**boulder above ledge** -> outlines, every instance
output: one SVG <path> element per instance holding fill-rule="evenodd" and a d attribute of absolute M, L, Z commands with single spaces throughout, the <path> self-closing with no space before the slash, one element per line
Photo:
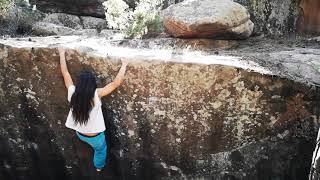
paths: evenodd
<path fill-rule="evenodd" d="M 189 38 L 212 38 L 235 39 L 244 39 L 249 37 L 252 33 L 254 25 L 250 19 L 250 15 L 245 7 L 241 5 L 230 0 L 186 0 L 186 1 L 173 5 L 172 5 L 163 11 L 163 21 L 165 28 L 169 34 L 174 37 Z"/>

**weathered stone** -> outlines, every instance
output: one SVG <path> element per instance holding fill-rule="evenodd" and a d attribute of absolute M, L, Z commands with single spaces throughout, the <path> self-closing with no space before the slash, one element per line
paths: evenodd
<path fill-rule="evenodd" d="M 121 44 L 121 46 L 125 46 L 131 48 L 138 48 L 145 49 L 143 48 L 151 49 L 164 48 L 164 47 L 168 49 L 184 49 L 185 52 L 189 49 L 208 52 L 214 52 L 216 55 L 218 50 L 224 50 L 233 48 L 237 46 L 237 41 L 224 40 L 202 39 L 189 39 L 167 38 L 157 38 L 155 39 L 147 39 L 139 40 L 141 39 L 124 40 L 116 41 L 112 42 L 113 45 L 117 45 Z"/>
<path fill-rule="evenodd" d="M 79 30 L 74 32 L 73 35 L 77 35 L 91 37 L 95 37 L 99 35 L 98 31 L 96 30 L 98 29 L 82 29 L 84 30 Z"/>
<path fill-rule="evenodd" d="M 34 24 L 32 29 L 32 33 L 39 36 L 58 35 L 64 36 L 65 35 L 72 35 L 93 36 L 97 36 L 99 31 L 106 28 L 106 21 L 103 19 L 91 17 L 79 17 L 75 15 L 66 14 L 62 13 L 54 13 L 48 15 L 41 21 Z"/>
<path fill-rule="evenodd" d="M 85 16 L 81 17 L 81 18 L 83 26 L 83 28 L 88 29 L 97 29 L 101 30 L 103 29 L 107 29 L 107 24 L 105 19 L 98 18 L 92 17 L 88 17 Z"/>
<path fill-rule="evenodd" d="M 196 37 L 205 38 L 237 38 L 235 39 L 248 38 L 251 34 L 254 26 L 250 19 L 250 16 L 248 12 L 244 7 L 239 4 L 232 1 L 226 0 L 187 0 L 177 4 L 172 5 L 163 11 L 163 20 L 164 26 L 169 34 L 175 37 L 192 38 Z"/>
<path fill-rule="evenodd" d="M 94 70 L 98 78 L 99 87 L 111 81 L 120 67 L 119 58 L 127 58 L 131 61 L 124 84 L 115 92 L 103 99 L 104 116 L 106 120 L 109 155 L 108 165 L 99 179 L 221 179 L 306 179 L 310 167 L 311 155 L 314 146 L 319 119 L 319 89 L 315 86 L 320 80 L 308 78 L 308 74 L 291 74 L 295 70 L 289 66 L 286 73 L 280 72 L 288 65 L 282 62 L 292 61 L 296 64 L 318 63 L 319 50 L 313 49 L 308 51 L 297 48 L 281 47 L 276 43 L 269 44 L 279 52 L 262 48 L 258 57 L 258 49 L 251 49 L 259 44 L 243 47 L 239 42 L 238 49 L 234 48 L 230 51 L 220 51 L 219 56 L 191 51 L 168 50 L 164 48 L 150 49 L 138 49 L 111 46 L 106 39 L 73 37 L 55 37 L 0 40 L 0 117 L 0 155 L 5 161 L 0 167 L 3 169 L 0 174 L 3 179 L 13 179 L 18 177 L 22 179 L 88 179 L 94 177 L 91 159 L 90 148 L 80 142 L 72 131 L 63 126 L 69 108 L 66 99 L 66 91 L 59 69 L 59 57 L 56 47 L 62 45 L 73 49 L 67 51 L 67 64 L 74 80 L 83 68 Z M 297 76 L 304 78 L 310 85 L 293 81 Z M 309 74 L 320 74 L 310 70 Z M 301 60 L 302 52 L 306 59 Z"/>
<path fill-rule="evenodd" d="M 300 4 L 300 5 L 302 9 L 302 15 L 300 25 L 300 30 L 307 33 L 312 33 L 319 34 L 320 32 L 320 1 L 304 0 L 302 0 Z"/>
<path fill-rule="evenodd" d="M 104 18 L 105 16 L 105 12 L 102 4 L 105 0 L 80 0 L 82 1 L 76 0 L 30 0 L 30 4 L 35 5 L 36 5 L 38 9 L 44 12 L 51 13 L 64 13 L 77 15 L 84 16 L 90 16 Z"/>
<path fill-rule="evenodd" d="M 125 34 L 122 32 L 118 30 L 117 30 L 103 29 L 105 30 L 101 30 L 99 34 L 99 36 L 101 36 L 111 40 L 121 40 L 125 39 Z"/>
<path fill-rule="evenodd" d="M 0 13 L 0 35 L 8 35 L 12 36 L 21 35 L 30 35 L 32 32 L 32 26 L 37 22 L 42 20 L 45 16 L 44 14 L 39 11 L 32 11 L 30 8 L 22 7 L 15 5 L 11 7 L 4 13 Z"/>
<path fill-rule="evenodd" d="M 277 36 L 294 33 L 298 32 L 298 21 L 301 14 L 300 12 L 299 1 L 293 0 L 236 0 L 235 1 L 247 7 L 251 15 L 251 20 L 255 23 L 255 27 L 254 32 L 259 34 L 263 33 L 268 35 Z"/>
<path fill-rule="evenodd" d="M 80 18 L 77 16 L 68 14 L 60 13 L 51 13 L 53 14 L 48 14 L 42 21 L 42 22 L 55 24 L 57 25 L 66 27 L 74 29 L 82 29 L 83 27 Z"/>
<path fill-rule="evenodd" d="M 319 33 L 319 21 L 318 19 L 319 5 L 318 1 L 308 0 L 258 0 L 233 0 L 238 3 L 239 3 L 247 8 L 251 15 L 251 19 L 255 25 L 254 28 L 254 34 L 266 34 L 272 36 L 278 36 L 290 34 L 294 34 L 298 32 L 312 33 Z M 181 2 L 183 0 L 166 0 L 164 3 L 164 8 L 172 4 Z"/>
<path fill-rule="evenodd" d="M 32 28 L 32 34 L 40 36 L 60 35 L 70 35 L 74 34 L 75 30 L 74 29 L 59 25 L 51 23 L 39 22 L 35 24 L 34 24 Z"/>

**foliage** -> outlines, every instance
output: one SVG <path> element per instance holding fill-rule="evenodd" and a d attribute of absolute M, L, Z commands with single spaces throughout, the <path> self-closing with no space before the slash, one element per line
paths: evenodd
<path fill-rule="evenodd" d="M 0 12 L 2 9 L 2 11 L 6 10 L 12 5 L 13 1 L 14 0 L 0 0 Z"/>
<path fill-rule="evenodd" d="M 317 64 L 313 66 L 318 70 L 319 73 L 320 71 L 320 64 Z"/>
<path fill-rule="evenodd" d="M 134 10 L 129 8 L 129 7 L 124 1 L 120 0 L 108 0 L 103 3 L 106 9 L 106 19 L 108 24 L 110 28 L 114 28 L 124 30 L 127 38 L 141 38 L 151 30 L 155 33 L 158 33 L 162 31 L 162 24 L 161 19 L 159 15 L 162 5 L 163 0 L 141 0 L 136 4 L 136 8 Z"/>
<path fill-rule="evenodd" d="M 107 23 L 108 23 L 108 27 L 114 29 L 119 29 L 121 30 L 126 28 L 127 26 L 132 13 L 127 4 L 122 0 L 108 0 L 103 3 L 103 4 L 105 8 L 106 12 L 105 14 Z"/>
<path fill-rule="evenodd" d="M 140 0 L 140 1 L 137 5 L 136 9 L 133 12 L 133 18 L 125 32 L 127 37 L 130 38 L 142 38 L 145 34 L 149 33 L 151 29 L 155 32 L 161 32 L 161 27 L 162 23 L 160 19 L 159 13 L 161 9 L 162 4 L 162 0 Z"/>

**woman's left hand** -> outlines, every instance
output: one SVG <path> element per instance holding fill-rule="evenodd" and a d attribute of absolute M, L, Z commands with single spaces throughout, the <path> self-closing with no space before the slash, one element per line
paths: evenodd
<path fill-rule="evenodd" d="M 58 48 L 58 49 L 60 56 L 63 55 L 65 55 L 65 49 L 61 47 Z"/>

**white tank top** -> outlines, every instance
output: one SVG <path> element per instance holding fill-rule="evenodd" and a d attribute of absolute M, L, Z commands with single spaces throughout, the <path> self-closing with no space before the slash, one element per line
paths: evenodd
<path fill-rule="evenodd" d="M 70 109 L 65 125 L 69 128 L 77 131 L 81 133 L 97 133 L 105 131 L 105 125 L 102 111 L 101 106 L 102 105 L 101 100 L 98 96 L 97 91 L 95 91 L 94 100 L 94 106 L 92 109 L 89 114 L 89 119 L 87 123 L 88 124 L 83 125 L 77 124 L 75 122 L 72 114 L 72 110 Z M 74 85 L 70 85 L 68 89 L 68 100 L 70 103 L 72 95 L 75 91 L 75 87 Z"/>

